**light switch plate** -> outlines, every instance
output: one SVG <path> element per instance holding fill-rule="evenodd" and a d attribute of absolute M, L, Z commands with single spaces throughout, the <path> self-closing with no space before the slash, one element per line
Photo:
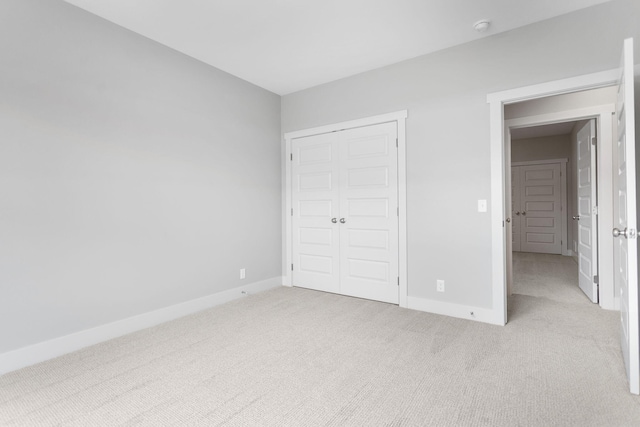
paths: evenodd
<path fill-rule="evenodd" d="M 481 199 L 482 200 L 478 200 L 478 212 L 487 212 L 487 200 Z"/>

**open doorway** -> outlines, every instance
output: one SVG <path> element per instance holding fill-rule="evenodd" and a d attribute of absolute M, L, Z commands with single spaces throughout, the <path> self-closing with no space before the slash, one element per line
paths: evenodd
<path fill-rule="evenodd" d="M 516 125 L 506 126 L 505 105 L 551 99 L 560 96 L 584 93 L 600 88 L 614 87 L 617 93 L 614 104 L 586 107 L 568 107 L 554 102 L 555 113 L 543 112 L 536 118 L 525 119 L 529 126 L 596 117 L 598 121 L 597 145 L 598 149 L 597 187 L 599 200 L 597 207 L 598 222 L 601 226 L 598 230 L 599 305 L 603 308 L 619 309 L 622 352 L 631 393 L 640 394 L 640 351 L 638 327 L 638 310 L 636 172 L 633 39 L 624 39 L 620 65 L 617 69 L 489 94 L 486 99 L 490 106 L 490 127 L 492 202 L 492 265 L 494 282 L 492 287 L 495 323 L 507 324 L 507 282 L 512 279 L 512 254 L 507 249 L 506 231 L 511 220 L 507 201 L 510 177 L 509 132 Z"/>
<path fill-rule="evenodd" d="M 510 177 L 511 194 L 510 232 L 512 277 L 510 294 L 527 295 L 567 303 L 598 303 L 598 247 L 597 240 L 598 218 L 595 208 L 597 204 L 597 183 L 596 128 L 597 118 L 565 121 L 550 124 L 509 128 L 511 165 Z"/>
<path fill-rule="evenodd" d="M 603 308 L 616 309 L 611 252 L 612 238 L 597 224 L 610 221 L 612 216 L 611 171 L 614 125 L 611 115 L 615 108 L 616 91 L 614 86 L 600 88 L 540 98 L 504 106 L 506 225 L 506 250 L 507 294 L 512 295 L 515 286 L 521 286 L 516 292 L 534 292 L 533 288 L 522 290 L 523 278 L 520 268 L 527 264 L 530 272 L 533 263 L 542 269 L 537 274 L 539 285 L 535 293 L 557 290 L 551 287 L 554 282 L 563 287 L 565 293 L 580 297 L 580 293 Z M 556 278 L 548 276 L 555 269 L 559 270 Z M 523 277 L 532 287 L 533 277 Z M 553 266 L 544 263 L 555 260 Z"/>

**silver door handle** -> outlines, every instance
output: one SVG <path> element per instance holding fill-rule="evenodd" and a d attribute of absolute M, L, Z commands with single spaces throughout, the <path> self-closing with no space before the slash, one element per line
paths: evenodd
<path fill-rule="evenodd" d="M 520 213 L 524 216 L 526 216 L 526 212 L 524 211 L 523 211 Z"/>
<path fill-rule="evenodd" d="M 627 239 L 632 239 L 636 237 L 636 231 L 633 229 L 629 229 L 625 227 L 625 229 L 621 231 L 617 228 L 614 228 L 612 232 L 613 236 L 616 237 L 622 236 L 626 238 Z"/>
<path fill-rule="evenodd" d="M 506 221 L 508 223 L 512 222 L 511 221 L 511 218 L 506 218 L 505 222 Z"/>
<path fill-rule="evenodd" d="M 332 218 L 331 221 L 333 223 L 337 223 L 337 218 Z"/>
<path fill-rule="evenodd" d="M 518 217 L 521 213 L 520 211 L 516 211 L 515 213 Z"/>
<path fill-rule="evenodd" d="M 340 224 L 341 222 L 342 224 L 346 223 L 346 222 L 345 218 L 341 218 L 340 220 Z"/>
<path fill-rule="evenodd" d="M 574 219 L 572 220 L 580 220 L 580 215 L 575 216 L 571 217 Z"/>

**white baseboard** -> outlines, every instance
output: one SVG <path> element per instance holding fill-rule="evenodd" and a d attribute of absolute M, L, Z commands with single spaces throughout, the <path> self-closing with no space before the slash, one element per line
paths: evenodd
<path fill-rule="evenodd" d="M 240 298 L 244 296 L 243 292 L 251 294 L 282 286 L 283 279 L 280 275 L 273 278 L 223 291 L 210 295 L 131 317 L 89 329 L 67 335 L 0 354 L 0 375 L 15 370 L 41 362 L 111 339 L 150 327 Z"/>
<path fill-rule="evenodd" d="M 411 309 L 436 314 L 443 315 L 497 325 L 503 325 L 500 314 L 490 309 L 455 304 L 429 299 L 408 296 L 408 308 Z"/>

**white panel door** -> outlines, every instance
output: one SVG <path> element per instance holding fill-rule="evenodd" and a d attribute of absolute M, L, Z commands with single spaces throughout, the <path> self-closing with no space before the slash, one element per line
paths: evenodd
<path fill-rule="evenodd" d="M 330 292 L 339 292 L 339 226 L 337 219 L 339 212 L 339 148 L 337 134 L 330 133 L 320 135 L 294 139 L 292 145 L 293 162 L 292 169 L 293 232 L 292 237 L 294 281 L 295 286 Z"/>
<path fill-rule="evenodd" d="M 598 303 L 598 286 L 594 278 L 597 274 L 597 218 L 594 212 L 596 205 L 596 150 L 592 143 L 595 133 L 595 120 L 590 120 L 577 132 L 577 185 L 578 211 L 574 219 L 578 224 L 579 287 L 593 303 Z"/>
<path fill-rule="evenodd" d="M 521 191 L 520 182 L 520 166 L 515 166 L 511 168 L 511 191 L 512 195 L 511 200 L 512 208 L 511 212 L 512 230 L 512 251 L 521 251 L 521 215 L 520 207 L 521 203 L 520 196 Z"/>
<path fill-rule="evenodd" d="M 560 176 L 561 168 L 559 163 L 541 165 L 521 166 L 520 187 L 521 212 L 520 245 L 521 251 L 542 253 L 561 254 L 561 187 Z"/>
<path fill-rule="evenodd" d="M 393 122 L 295 139 L 292 142 L 292 225 L 293 285 L 306 288 L 392 303 L 399 303 L 398 224 L 397 123 Z"/>
<path fill-rule="evenodd" d="M 398 283 L 398 211 L 397 154 L 396 144 L 397 132 L 397 123 L 389 123 L 346 130 L 340 133 L 340 244 L 340 285 L 342 294 L 397 304 L 399 300 Z"/>
<path fill-rule="evenodd" d="M 617 146 L 617 171 L 614 175 L 614 228 L 613 233 L 615 237 L 614 253 L 615 285 L 620 289 L 621 345 L 631 393 L 640 394 L 640 359 L 638 299 L 637 255 L 636 190 L 634 112 L 634 80 L 633 39 L 627 39 L 624 43 L 622 59 L 622 72 L 619 84 L 616 111 L 618 133 Z"/>

